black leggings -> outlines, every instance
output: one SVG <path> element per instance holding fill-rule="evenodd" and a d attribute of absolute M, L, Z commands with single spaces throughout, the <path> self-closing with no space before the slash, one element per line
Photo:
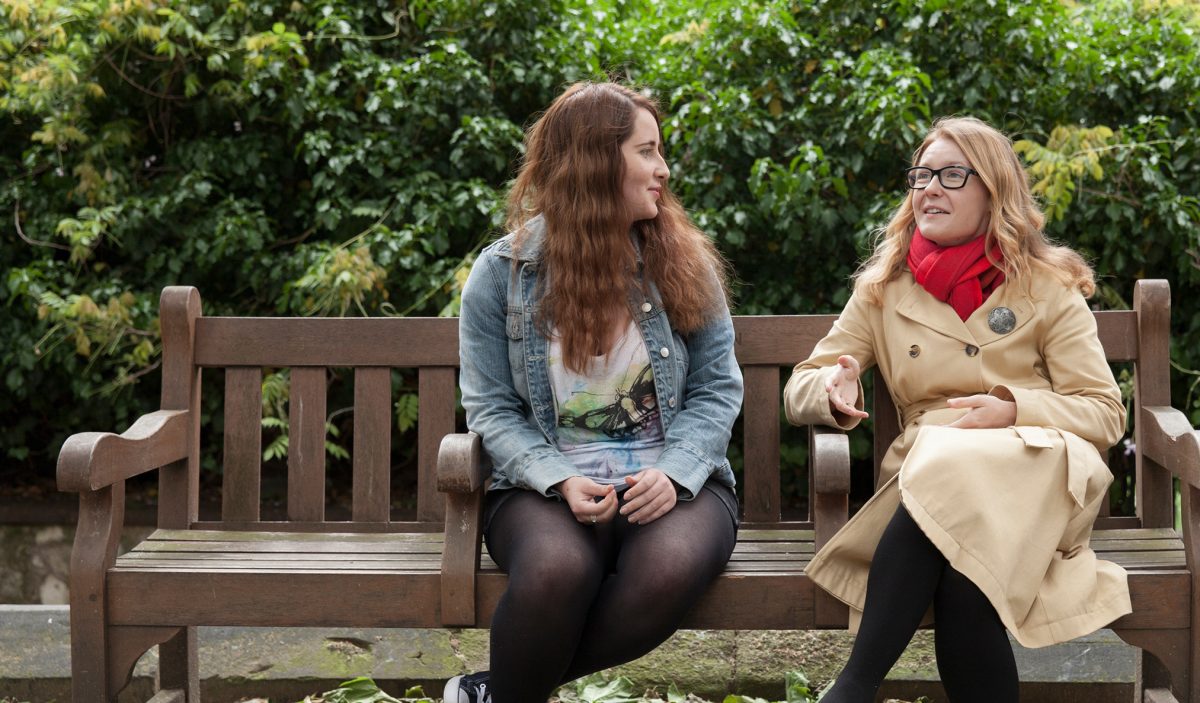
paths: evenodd
<path fill-rule="evenodd" d="M 723 569 L 736 543 L 736 527 L 724 502 L 706 488 L 692 501 L 681 501 L 667 514 L 648 525 L 632 525 L 619 513 L 611 523 L 596 526 L 577 523 L 566 503 L 519 489 L 496 509 L 487 528 L 487 545 L 492 558 L 509 575 L 508 588 L 499 601 L 491 625 L 491 690 L 495 703 L 544 703 L 558 686 L 585 675 L 638 658 L 668 638 L 676 630 L 685 614 Z"/>
<path fill-rule="evenodd" d="M 1018 680 L 1014 657 L 1004 627 L 991 603 L 975 584 L 951 566 L 920 529 L 903 506 L 899 507 L 885 530 L 871 564 L 862 621 L 848 663 L 823 703 L 868 703 L 873 701 L 879 686 L 912 637 L 931 602 L 935 613 L 935 649 L 939 674 L 951 702 L 957 703 L 1011 703 L 1018 700 Z"/>

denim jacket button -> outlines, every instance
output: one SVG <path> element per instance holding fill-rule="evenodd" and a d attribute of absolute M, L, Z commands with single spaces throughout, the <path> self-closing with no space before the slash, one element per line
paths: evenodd
<path fill-rule="evenodd" d="M 664 346 L 659 351 L 660 355 L 664 358 L 669 357 L 670 353 L 669 349 L 668 348 Z"/>
<path fill-rule="evenodd" d="M 652 309 L 652 305 L 648 302 L 644 302 L 641 306 L 641 311 L 648 314 Z"/>
<path fill-rule="evenodd" d="M 668 401 L 668 406 L 672 408 L 676 407 L 676 399 L 673 395 Z"/>

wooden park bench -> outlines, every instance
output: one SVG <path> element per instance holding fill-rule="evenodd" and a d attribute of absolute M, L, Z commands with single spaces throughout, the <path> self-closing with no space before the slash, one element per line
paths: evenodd
<path fill-rule="evenodd" d="M 477 436 L 456 433 L 457 325 L 454 319 L 205 318 L 196 289 L 171 286 L 162 295 L 163 376 L 161 409 L 139 418 L 124 434 L 82 433 L 68 438 L 58 460 L 58 486 L 81 496 L 71 575 L 72 684 L 74 701 L 111 701 L 129 681 L 133 664 L 147 649 L 159 645 L 159 680 L 154 702 L 199 700 L 196 626 L 487 627 L 506 580 L 481 550 L 480 515 L 487 462 Z M 1137 516 L 1101 518 L 1092 546 L 1129 570 L 1134 612 L 1113 625 L 1120 635 L 1146 652 L 1140 684 L 1146 701 L 1200 701 L 1195 589 L 1200 502 L 1200 440 L 1181 412 L 1170 408 L 1168 346 L 1169 292 L 1165 281 L 1140 281 L 1133 310 L 1096 313 L 1105 351 L 1112 362 L 1133 362 L 1137 382 L 1133 413 L 1137 458 Z M 739 629 L 845 628 L 847 609 L 813 585 L 801 572 L 811 556 L 847 519 L 850 465 L 847 435 L 825 428 L 810 428 L 809 519 L 784 521 L 781 506 L 781 380 L 830 328 L 835 315 L 736 317 L 738 358 L 745 372 L 743 526 L 732 562 L 685 623 L 688 628 Z M 262 368 L 291 368 L 286 518 L 264 521 L 261 506 Z M 325 431 L 328 368 L 353 368 L 352 510 L 348 520 L 329 520 L 326 513 Z M 392 368 L 417 369 L 419 405 L 415 520 L 393 521 L 391 456 Z M 222 369 L 224 389 L 223 469 L 219 520 L 199 520 L 201 445 L 215 440 L 200 423 L 201 373 Z M 126 479 L 158 470 L 158 529 L 129 552 L 118 555 Z M 898 428 L 892 404 L 880 382 L 874 403 L 876 463 Z M 1183 483 L 1183 534 L 1173 529 L 1172 474 Z"/>

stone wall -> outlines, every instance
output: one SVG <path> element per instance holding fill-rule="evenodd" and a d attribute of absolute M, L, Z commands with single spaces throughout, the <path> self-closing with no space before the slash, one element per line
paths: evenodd
<path fill-rule="evenodd" d="M 69 578 L 71 550 L 75 528 L 56 525 L 0 525 L 0 604 L 63 605 L 69 602 Z M 124 551 L 150 533 L 153 528 L 135 527 L 124 530 L 120 549 Z"/>

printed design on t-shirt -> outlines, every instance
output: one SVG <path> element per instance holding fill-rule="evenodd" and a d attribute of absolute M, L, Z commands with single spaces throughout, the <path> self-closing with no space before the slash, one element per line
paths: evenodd
<path fill-rule="evenodd" d="M 653 422 L 657 422 L 658 412 L 652 367 L 647 363 L 627 389 L 617 385 L 612 393 L 598 394 L 583 390 L 573 392 L 570 398 L 560 411 L 559 426 L 600 432 L 612 439 L 624 439 L 641 433 Z"/>

